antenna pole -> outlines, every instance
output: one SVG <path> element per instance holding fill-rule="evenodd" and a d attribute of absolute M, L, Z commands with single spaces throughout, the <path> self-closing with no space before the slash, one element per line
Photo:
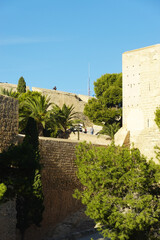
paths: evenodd
<path fill-rule="evenodd" d="M 90 96 L 90 64 L 88 64 L 88 96 Z"/>

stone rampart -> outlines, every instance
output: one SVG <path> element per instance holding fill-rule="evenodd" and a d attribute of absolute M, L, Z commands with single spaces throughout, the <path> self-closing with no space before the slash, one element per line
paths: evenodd
<path fill-rule="evenodd" d="M 85 99 L 89 99 L 83 97 L 83 100 L 77 95 L 72 93 L 70 93 L 54 90 L 44 89 L 40 88 L 32 87 L 32 91 L 38 91 L 42 93 L 44 95 L 48 95 L 46 96 L 50 97 L 50 101 L 61 107 L 62 107 L 64 103 L 67 105 L 71 106 L 73 103 L 74 109 L 77 112 L 83 112 L 86 101 L 83 101 Z"/>
<path fill-rule="evenodd" d="M 18 134 L 18 102 L 16 99 L 1 95 L 0 96 L 0 152 L 4 149 L 6 149 L 11 143 L 15 143 L 16 139 L 16 135 Z"/>
<path fill-rule="evenodd" d="M 29 239 L 40 240 L 49 237 L 49 233 L 53 231 L 54 226 L 58 223 L 62 221 L 68 216 L 81 208 L 82 206 L 80 202 L 72 197 L 74 190 L 75 189 L 80 187 L 80 184 L 76 176 L 75 153 L 75 148 L 78 142 L 76 141 L 40 137 L 40 146 L 41 162 L 43 166 L 42 171 L 42 181 L 44 197 L 44 201 L 45 209 L 43 215 L 43 220 L 40 228 L 34 227 L 30 228 L 26 233 L 26 237 L 25 240 L 31 240 Z M 23 136 L 19 135 L 19 142 L 22 142 Z"/>
<path fill-rule="evenodd" d="M 12 90 L 11 89 L 14 91 L 18 90 L 17 89 L 17 84 L 4 83 L 0 83 L 0 89 Z"/>
<path fill-rule="evenodd" d="M 152 157 L 157 162 L 154 147 L 160 144 L 160 133 L 158 128 L 154 120 L 156 108 L 160 106 L 160 44 L 155 45 L 123 53 L 122 58 L 123 84 L 123 127 L 116 133 L 115 140 L 116 144 L 120 144 L 123 142 L 119 139 L 124 139 L 129 131 L 130 133 L 130 144 L 134 143 L 134 146 L 140 149 L 141 153 L 142 153 L 149 158 Z"/>
<path fill-rule="evenodd" d="M 15 91 L 17 91 L 17 84 L 6 83 L 0 82 L 0 90 L 3 89 Z M 26 86 L 26 90 L 29 90 L 29 88 L 30 87 Z"/>
<path fill-rule="evenodd" d="M 42 173 L 42 180 L 44 196 L 44 201 L 45 209 L 43 217 L 42 226 L 39 228 L 35 227 L 31 227 L 26 233 L 25 240 L 31 240 L 29 239 L 39 240 L 44 239 L 51 230 L 53 231 L 54 226 L 72 213 L 76 211 L 81 208 L 81 203 L 77 200 L 72 197 L 75 188 L 80 187 L 80 184 L 76 176 L 76 166 L 74 162 L 75 158 L 75 147 L 78 142 L 76 141 L 56 139 L 46 138 L 40 138 L 40 145 L 41 161 L 43 166 Z M 18 102 L 16 99 L 1 95 L 0 96 L 0 151 L 7 148 L 11 143 L 20 142 L 23 140 L 23 136 L 18 135 Z M 15 201 L 9 202 L 0 206 L 0 240 L 10 240 L 21 239 L 16 228 L 16 220 Z"/>
<path fill-rule="evenodd" d="M 11 143 L 15 143 L 17 141 L 18 127 L 18 101 L 12 98 L 6 96 L 0 95 L 0 152 L 3 150 L 7 149 L 8 147 Z M 0 205 L 0 240 L 15 240 L 16 234 L 15 236 L 16 219 L 15 221 L 16 214 L 15 207 L 15 203 L 14 201 L 10 201 L 2 205 Z"/>

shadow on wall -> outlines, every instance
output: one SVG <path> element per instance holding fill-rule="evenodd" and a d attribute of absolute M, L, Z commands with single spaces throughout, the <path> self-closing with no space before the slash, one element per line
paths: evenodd
<path fill-rule="evenodd" d="M 44 201 L 45 209 L 43 215 L 43 220 L 40 228 L 32 226 L 26 233 L 25 240 L 29 240 L 32 239 L 37 240 L 41 240 L 48 236 L 50 232 L 52 232 L 57 223 L 63 221 L 66 217 L 80 209 L 83 205 L 78 200 L 73 198 L 72 196 L 74 189 L 82 187 L 81 186 L 76 176 L 76 166 L 74 162 L 75 158 L 75 147 L 78 143 L 67 140 L 46 138 L 42 137 L 40 139 L 40 145 L 41 161 L 43 166 L 42 173 L 42 180 L 44 197 Z M 22 141 L 23 136 L 19 136 L 19 140 Z"/>

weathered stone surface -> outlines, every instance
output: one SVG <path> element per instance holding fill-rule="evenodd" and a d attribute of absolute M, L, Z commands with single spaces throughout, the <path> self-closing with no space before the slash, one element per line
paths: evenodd
<path fill-rule="evenodd" d="M 0 152 L 3 150 L 8 148 L 11 143 L 16 143 L 17 141 L 18 127 L 18 101 L 13 98 L 12 98 L 5 96 L 0 95 Z M 0 240 L 15 240 L 16 236 L 15 232 L 16 226 L 16 218 L 15 201 L 10 201 L 6 203 L 1 205 L 0 206 Z"/>
<path fill-rule="evenodd" d="M 134 143 L 134 146 L 139 148 L 141 152 L 149 158 L 153 157 L 156 162 L 154 146 L 157 144 L 160 145 L 160 133 L 154 121 L 156 108 L 160 105 L 160 44 L 151 46 L 131 51 L 125 52 L 122 57 L 122 61 L 123 81 L 123 127 L 124 131 L 121 130 L 116 134 L 115 139 L 117 140 L 117 144 L 119 143 L 118 139 L 123 139 L 125 132 L 130 132 L 130 144 Z"/>
<path fill-rule="evenodd" d="M 44 202 L 45 208 L 43 216 L 43 220 L 40 228 L 32 227 L 26 232 L 26 240 L 33 239 L 41 240 L 46 237 L 48 233 L 53 229 L 56 224 L 64 220 L 68 216 L 76 211 L 82 207 L 81 203 L 77 200 L 72 197 L 75 188 L 80 187 L 80 184 L 78 180 L 76 175 L 75 154 L 75 147 L 78 143 L 75 141 L 59 139 L 55 139 L 40 137 L 40 146 L 41 162 L 43 166 L 42 171 L 42 179 L 44 198 Z M 24 137 L 19 135 L 19 141 L 20 143 Z"/>
<path fill-rule="evenodd" d="M 42 93 L 44 95 L 48 95 L 46 96 L 50 97 L 50 101 L 61 107 L 62 107 L 64 103 L 67 105 L 71 106 L 73 104 L 74 107 L 76 112 L 83 112 L 85 104 L 88 100 L 91 97 L 83 95 L 77 95 L 73 93 L 64 92 L 55 90 L 44 89 L 40 88 L 32 87 L 33 92 L 34 91 L 38 91 Z"/>
<path fill-rule="evenodd" d="M 3 149 L 7 149 L 10 144 L 16 142 L 16 137 L 18 133 L 18 102 L 16 99 L 1 95 L 0 96 L 0 153 Z"/>
<path fill-rule="evenodd" d="M 15 240 L 16 238 L 16 214 L 15 205 L 15 201 L 10 201 L 6 203 L 0 205 L 0 240 Z"/>

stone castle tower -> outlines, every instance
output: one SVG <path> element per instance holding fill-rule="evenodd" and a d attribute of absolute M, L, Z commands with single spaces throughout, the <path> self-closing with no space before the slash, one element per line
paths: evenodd
<path fill-rule="evenodd" d="M 116 144 L 122 145 L 127 137 L 129 136 L 130 143 L 134 143 L 134 146 L 139 148 L 144 155 L 155 158 L 154 148 L 155 144 L 160 146 L 160 131 L 157 127 L 154 120 L 155 116 L 155 111 L 158 106 L 160 106 L 160 44 L 151 46 L 123 53 L 122 58 L 123 87 L 123 126 L 116 135 L 115 140 Z"/>

